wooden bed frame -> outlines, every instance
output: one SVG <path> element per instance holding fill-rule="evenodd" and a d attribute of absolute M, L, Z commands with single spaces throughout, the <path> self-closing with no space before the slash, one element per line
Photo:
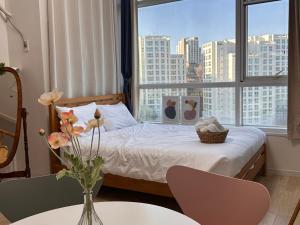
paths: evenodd
<path fill-rule="evenodd" d="M 162 196 L 173 197 L 171 193 L 167 184 L 163 183 L 156 182 L 136 179 L 109 174 L 105 174 L 104 179 L 103 185 L 105 186 L 129 190 L 135 191 Z M 246 164 L 236 176 L 236 178 L 244 179 L 249 180 L 253 180 L 259 173 L 265 176 L 266 170 L 266 146 L 267 145 L 263 144 L 258 151 Z M 119 103 L 120 101 L 124 102 L 124 94 L 112 94 L 112 95 L 89 97 L 62 99 L 55 104 L 59 106 L 69 107 L 73 107 L 87 104 L 92 102 L 96 102 L 96 104 L 108 104 L 110 105 Z M 50 132 L 59 131 L 59 119 L 56 110 L 51 106 L 49 107 L 50 125 Z M 51 152 L 50 154 L 50 163 L 51 173 L 56 173 L 63 168 L 62 164 L 60 162 Z M 60 154 L 59 148 L 56 153 Z"/>

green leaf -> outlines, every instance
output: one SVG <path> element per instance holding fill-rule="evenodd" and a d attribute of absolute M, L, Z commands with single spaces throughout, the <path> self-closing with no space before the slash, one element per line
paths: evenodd
<path fill-rule="evenodd" d="M 98 156 L 96 157 L 92 160 L 88 162 L 82 162 L 80 158 L 74 155 L 67 152 L 64 152 L 64 156 L 67 161 L 70 165 L 71 167 L 69 170 L 65 169 L 61 170 L 57 175 L 57 179 L 60 179 L 66 176 L 76 179 L 84 189 L 92 189 L 98 181 L 102 179 L 102 174 L 101 172 L 104 164 L 104 160 L 102 157 Z"/>
<path fill-rule="evenodd" d="M 64 177 L 66 176 L 68 171 L 65 169 L 63 169 L 59 171 L 56 175 L 57 180 L 59 180 Z"/>
<path fill-rule="evenodd" d="M 93 166 L 96 167 L 100 166 L 101 164 L 101 167 L 104 163 L 105 162 L 103 158 L 99 156 L 96 156 L 98 157 L 94 157 L 96 158 L 92 160 Z"/>

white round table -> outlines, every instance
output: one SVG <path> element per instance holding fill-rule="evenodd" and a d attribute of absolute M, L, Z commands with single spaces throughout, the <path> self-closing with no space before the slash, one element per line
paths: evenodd
<path fill-rule="evenodd" d="M 198 223 L 186 216 L 170 209 L 148 204 L 131 202 L 97 202 L 99 203 L 94 203 L 95 209 L 104 225 L 166 225 L 170 224 L 175 225 L 199 225 Z M 80 218 L 83 206 L 81 205 L 76 205 L 74 206 L 66 207 L 53 210 L 42 213 L 23 219 L 12 224 L 13 225 L 76 225 Z"/>

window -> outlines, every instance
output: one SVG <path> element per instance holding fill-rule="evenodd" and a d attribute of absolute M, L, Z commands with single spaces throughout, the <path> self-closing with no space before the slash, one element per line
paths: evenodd
<path fill-rule="evenodd" d="M 269 2 L 258 4 L 250 4 L 254 2 L 249 0 L 244 2 L 249 3 L 244 10 L 248 13 L 247 23 L 247 27 L 245 27 L 245 32 L 247 35 L 248 42 L 247 45 L 247 63 L 252 58 L 260 58 L 263 54 L 263 64 L 267 66 L 267 62 L 272 63 L 272 59 L 276 59 L 278 63 L 282 62 L 287 65 L 287 61 L 288 45 L 286 45 L 281 47 L 280 43 L 285 43 L 288 39 L 288 0 L 284 0 Z M 267 76 L 288 75 L 288 70 L 287 66 L 284 66 L 279 68 L 272 64 L 264 69 Z M 264 15 L 264 19 L 261 19 L 260 15 Z M 249 76 L 249 70 L 245 72 L 247 72 L 247 76 Z M 258 75 L 262 76 L 263 74 Z"/>
<path fill-rule="evenodd" d="M 189 0 L 138 0 L 139 64 L 139 120 L 161 122 L 162 99 L 163 95 L 185 96 L 199 96 L 201 101 L 199 116 L 216 116 L 223 124 L 247 125 L 285 128 L 287 121 L 287 115 L 288 35 L 288 0 L 213 0 L 209 1 Z M 157 68 L 152 68 L 153 72 L 161 78 L 154 81 L 147 79 L 150 64 L 149 56 L 153 56 Z"/>

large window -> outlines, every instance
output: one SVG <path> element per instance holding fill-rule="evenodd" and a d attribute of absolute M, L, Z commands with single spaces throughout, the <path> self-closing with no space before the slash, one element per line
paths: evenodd
<path fill-rule="evenodd" d="M 222 123 L 237 125 L 251 125 L 263 127 L 274 127 L 285 128 L 287 121 L 287 81 L 288 69 L 287 65 L 288 35 L 288 0 L 273 1 L 251 0 L 212 0 L 208 1 L 192 0 L 138 0 L 139 64 L 139 120 L 162 122 L 162 96 L 199 96 L 201 102 L 199 116 L 216 116 Z"/>

